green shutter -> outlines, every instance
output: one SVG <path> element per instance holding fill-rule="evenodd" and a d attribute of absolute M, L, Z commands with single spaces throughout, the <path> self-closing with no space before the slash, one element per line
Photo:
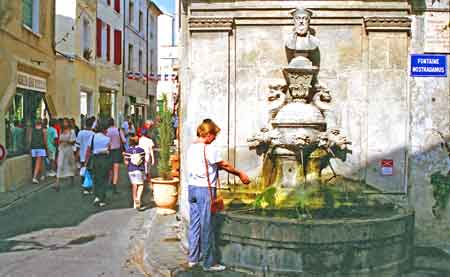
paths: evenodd
<path fill-rule="evenodd" d="M 33 28 L 33 0 L 22 0 L 22 16 L 23 14 L 22 23 L 31 28 Z"/>

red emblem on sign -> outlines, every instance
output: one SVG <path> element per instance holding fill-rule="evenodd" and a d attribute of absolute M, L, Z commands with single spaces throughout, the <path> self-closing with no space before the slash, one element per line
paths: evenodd
<path fill-rule="evenodd" d="M 381 174 L 384 176 L 392 176 L 393 174 L 394 161 L 392 160 L 385 159 L 381 160 Z"/>
<path fill-rule="evenodd" d="M 1 161 L 6 158 L 7 154 L 7 151 L 4 146 L 0 144 L 0 161 Z"/>

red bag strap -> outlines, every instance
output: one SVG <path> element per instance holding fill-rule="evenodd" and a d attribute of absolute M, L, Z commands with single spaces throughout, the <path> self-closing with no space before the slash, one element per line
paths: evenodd
<path fill-rule="evenodd" d="M 211 202 L 213 202 L 214 199 L 212 191 L 211 184 L 209 177 L 208 166 L 208 162 L 206 158 L 206 143 L 204 146 L 204 158 L 205 164 L 206 174 L 208 185 L 208 187 L 210 195 Z M 219 176 L 217 172 L 217 184 L 219 188 L 220 186 Z"/>

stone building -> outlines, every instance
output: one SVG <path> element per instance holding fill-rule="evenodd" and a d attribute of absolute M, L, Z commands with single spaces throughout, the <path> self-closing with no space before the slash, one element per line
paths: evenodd
<path fill-rule="evenodd" d="M 56 84 L 55 75 L 55 50 L 53 46 L 55 9 L 55 3 L 51 0 L 24 0 L 20 1 L 1 1 L 0 6 L 0 70 L 1 74 L 0 79 L 0 144 L 6 146 L 10 156 L 4 162 L 0 163 L 0 191 L 5 191 L 31 180 L 31 159 L 26 144 L 25 137 L 36 118 L 56 114 L 55 103 Z"/>
<path fill-rule="evenodd" d="M 96 58 L 96 69 L 97 89 L 99 93 L 99 115 L 105 117 L 112 117 L 119 121 L 123 118 L 123 112 L 122 107 L 124 107 L 123 84 L 122 71 L 123 73 L 123 34 L 124 12 L 123 1 L 119 0 L 97 0 L 96 36 L 95 34 L 96 48 L 95 54 Z"/>
<path fill-rule="evenodd" d="M 396 196 L 396 201 L 407 200 L 416 213 L 416 240 L 420 242 L 450 241 L 450 208 L 445 209 L 438 218 L 432 212 L 435 201 L 430 180 L 432 173 L 448 171 L 447 151 L 440 146 L 441 138 L 435 130 L 441 131 L 448 140 L 450 118 L 449 95 L 449 73 L 444 77 L 412 77 L 410 69 L 412 54 L 438 54 L 444 56 L 448 67 L 449 54 L 448 25 L 449 5 L 436 5 L 436 1 L 415 0 L 373 1 L 247 1 L 243 0 L 229 1 L 186 0 L 181 3 L 182 54 L 181 67 L 181 136 L 182 170 L 187 164 L 186 150 L 195 137 L 197 125 L 205 118 L 212 118 L 223 129 L 214 144 L 221 149 L 224 157 L 257 179 L 263 160 L 248 148 L 247 139 L 269 122 L 268 85 L 283 78 L 280 68 L 288 64 L 284 44 L 293 28 L 290 11 L 298 6 L 312 10 L 311 28 L 318 40 L 320 53 L 317 60 L 320 67 L 319 82 L 328 88 L 332 97 L 331 108 L 326 118 L 328 128 L 338 127 L 354 144 L 346 162 L 332 161 L 337 174 L 369 184 L 383 193 Z M 182 172 L 181 211 L 184 218 L 188 217 L 186 172 Z M 222 175 L 223 183 L 233 183 L 238 181 L 232 176 Z M 393 174 L 385 174 L 383 166 L 387 162 Z"/>
<path fill-rule="evenodd" d="M 125 104 L 125 113 L 132 116 L 136 124 L 138 124 L 149 117 L 153 112 L 156 106 L 156 85 L 152 77 L 155 73 L 151 71 L 151 64 L 155 62 L 152 58 L 156 55 L 157 51 L 154 47 L 154 30 L 157 19 L 161 12 L 159 8 L 152 1 L 144 0 L 126 0 L 125 5 L 126 9 L 125 13 L 124 34 L 125 56 L 124 84 Z"/>
<path fill-rule="evenodd" d="M 58 117 L 64 117 L 75 118 L 80 127 L 80 115 L 90 116 L 97 115 L 99 108 L 97 104 L 99 96 L 97 87 L 96 72 L 95 44 L 96 20 L 96 1 L 82 0 L 56 0 L 56 27 L 55 44 L 57 53 L 56 60 L 56 77 L 57 87 L 55 100 Z"/>
<path fill-rule="evenodd" d="M 162 95 L 165 94 L 168 96 L 168 105 L 172 110 L 174 103 L 174 97 L 176 97 L 177 90 L 176 73 L 174 69 L 179 61 L 178 48 L 175 42 L 176 31 L 175 30 L 175 16 L 164 12 L 158 19 L 158 74 L 160 77 L 158 84 L 158 99 L 162 99 Z"/>

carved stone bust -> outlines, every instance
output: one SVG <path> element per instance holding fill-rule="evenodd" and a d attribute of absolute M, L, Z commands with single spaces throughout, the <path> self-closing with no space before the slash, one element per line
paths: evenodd
<path fill-rule="evenodd" d="M 312 34 L 312 30 L 310 28 L 310 20 L 312 15 L 312 11 L 308 9 L 300 8 L 296 8 L 289 13 L 293 16 L 294 26 L 292 31 L 289 35 L 287 40 L 285 44 L 286 52 L 289 64 L 295 57 L 302 56 L 307 58 L 310 60 L 311 53 L 317 50 L 319 42 L 317 38 Z"/>

